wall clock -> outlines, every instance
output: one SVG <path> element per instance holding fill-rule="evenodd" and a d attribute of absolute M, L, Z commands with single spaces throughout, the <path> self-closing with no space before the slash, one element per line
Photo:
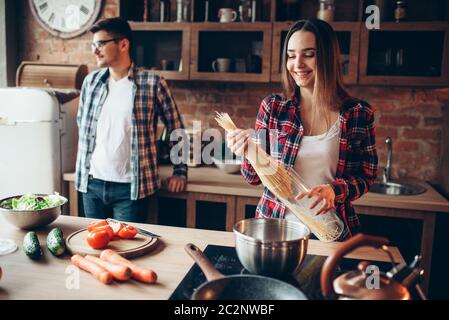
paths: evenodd
<path fill-rule="evenodd" d="M 51 34 L 58 37 L 65 39 L 73 38 L 87 31 L 96 22 L 101 10 L 102 0 L 29 0 L 29 4 L 33 15 L 41 26 Z"/>

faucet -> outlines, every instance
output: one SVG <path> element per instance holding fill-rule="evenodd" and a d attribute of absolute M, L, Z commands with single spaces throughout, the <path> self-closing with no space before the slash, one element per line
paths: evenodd
<path fill-rule="evenodd" d="M 382 180 L 383 183 L 387 183 L 391 178 L 391 171 L 392 151 L 392 141 L 391 137 L 387 137 L 385 141 L 385 142 L 387 146 L 387 160 L 386 165 L 383 169 L 383 173 Z"/>

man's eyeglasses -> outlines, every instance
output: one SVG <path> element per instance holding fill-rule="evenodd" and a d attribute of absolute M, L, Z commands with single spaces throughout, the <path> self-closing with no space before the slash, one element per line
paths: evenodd
<path fill-rule="evenodd" d="M 100 49 L 108 43 L 108 42 L 122 40 L 120 39 L 125 39 L 122 37 L 118 37 L 120 38 L 115 38 L 107 40 L 99 40 L 95 42 L 92 42 L 91 45 L 92 50 Z"/>

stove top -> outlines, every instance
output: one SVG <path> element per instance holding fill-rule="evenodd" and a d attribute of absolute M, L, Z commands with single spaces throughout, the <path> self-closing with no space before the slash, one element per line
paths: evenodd
<path fill-rule="evenodd" d="M 293 275 L 287 276 L 282 280 L 291 284 L 298 288 L 311 300 L 319 300 L 326 299 L 321 295 L 320 281 L 320 277 L 322 266 L 327 257 L 307 254 L 298 272 Z M 226 275 L 249 273 L 241 264 L 238 258 L 234 247 L 212 245 L 208 245 L 204 251 L 204 253 L 213 264 L 217 270 Z M 206 277 L 196 263 L 195 263 L 169 298 L 169 300 L 190 300 L 194 290 L 207 281 Z M 343 258 L 341 261 L 336 275 L 352 270 L 356 270 L 360 260 Z M 381 271 L 386 272 L 391 269 L 391 263 L 375 261 L 374 263 Z"/>

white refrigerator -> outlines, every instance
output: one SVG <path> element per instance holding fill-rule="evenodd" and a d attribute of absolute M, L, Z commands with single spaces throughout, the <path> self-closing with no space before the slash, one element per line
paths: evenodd
<path fill-rule="evenodd" d="M 41 89 L 31 88 L 0 88 L 0 199 L 11 196 L 29 193 L 42 193 L 47 194 L 57 192 L 67 196 L 68 192 L 63 184 L 63 172 L 73 172 L 75 168 L 78 134 L 76 122 L 76 115 L 78 107 L 78 97 L 63 103 L 61 98 L 64 93 Z"/>

